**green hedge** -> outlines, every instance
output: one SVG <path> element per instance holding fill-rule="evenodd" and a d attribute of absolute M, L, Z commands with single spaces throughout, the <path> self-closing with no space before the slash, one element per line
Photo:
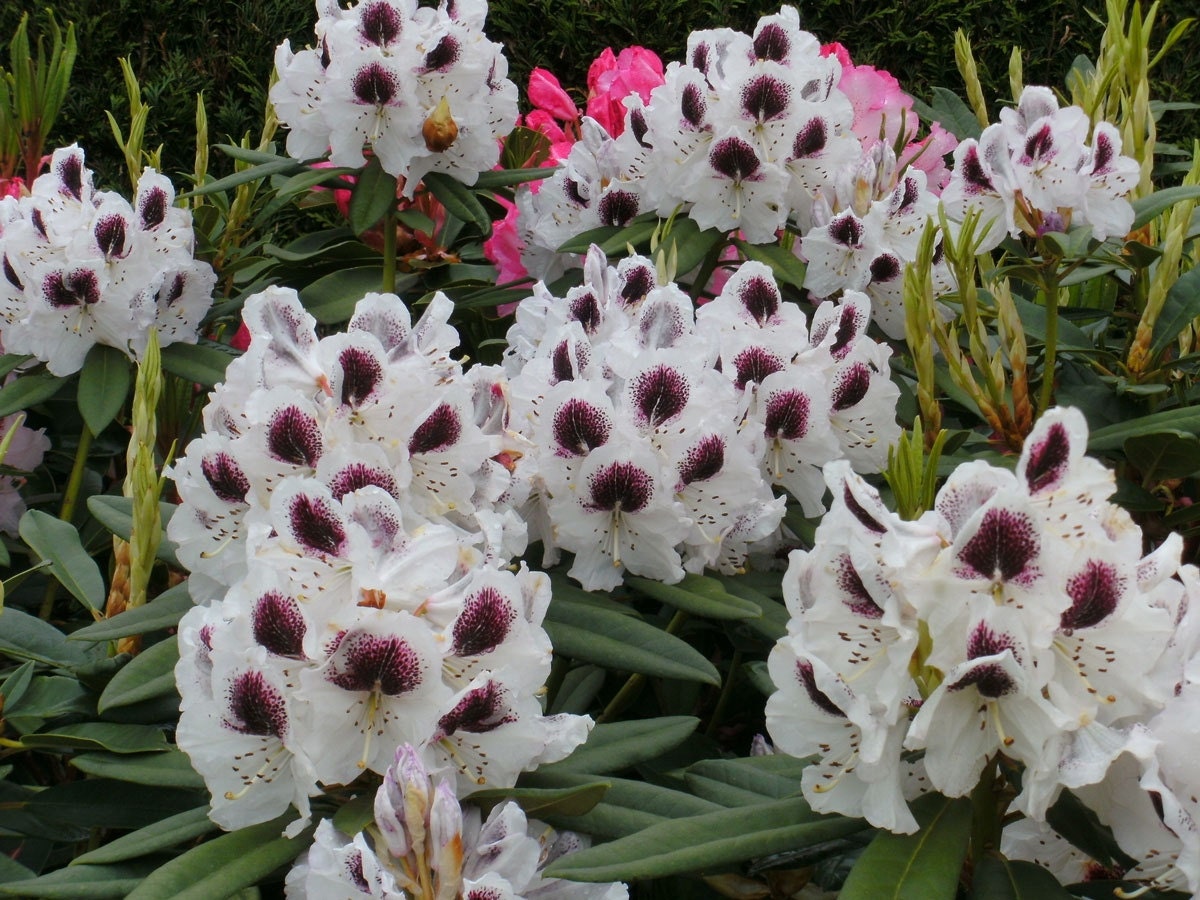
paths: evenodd
<path fill-rule="evenodd" d="M 123 122 L 128 113 L 116 57 L 129 55 L 152 107 L 147 146 L 165 143 L 165 167 L 172 172 L 191 170 L 195 93 L 205 90 L 213 140 L 257 133 L 275 46 L 286 37 L 298 47 L 310 42 L 316 9 L 310 0 L 108 0 L 63 0 L 54 7 L 60 20 L 76 22 L 80 51 L 71 93 L 56 132 L 58 143 L 82 142 L 102 180 L 116 182 L 120 161 L 103 112 L 112 108 Z M 1008 96 L 1007 61 L 1013 45 L 1024 47 L 1026 82 L 1060 85 L 1076 54 L 1093 55 L 1103 29 L 1085 11 L 1100 4 L 1057 0 L 799 0 L 803 25 L 824 41 L 841 41 L 857 61 L 890 70 L 912 94 L 923 97 L 934 84 L 961 89 L 952 53 L 954 29 L 964 26 L 971 35 L 987 89 L 997 99 Z M 582 89 L 590 61 L 606 46 L 645 45 L 669 60 L 681 58 L 688 31 L 722 25 L 749 31 L 759 16 L 777 10 L 779 4 L 750 0 L 493 0 L 489 16 L 489 36 L 506 44 L 514 80 L 523 87 L 532 66 L 551 68 L 567 87 Z M 1194 65 L 1200 36 L 1194 35 L 1174 50 L 1159 70 L 1158 100 L 1200 99 L 1200 66 Z M 1178 112 L 1162 124 L 1164 137 L 1188 143 L 1200 132 L 1200 115 Z M 1194 9 L 1194 0 L 1164 0 L 1160 9 L 1160 34 Z M 11 34 L 23 12 L 22 3 L 0 3 L 0 34 Z"/>

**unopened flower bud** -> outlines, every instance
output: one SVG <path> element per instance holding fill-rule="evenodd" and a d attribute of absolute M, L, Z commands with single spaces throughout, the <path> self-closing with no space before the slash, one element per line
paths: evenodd
<path fill-rule="evenodd" d="M 452 116 L 447 98 L 443 96 L 438 105 L 426 119 L 422 127 L 422 133 L 427 149 L 432 152 L 443 152 L 453 145 L 458 136 L 459 128 Z"/>

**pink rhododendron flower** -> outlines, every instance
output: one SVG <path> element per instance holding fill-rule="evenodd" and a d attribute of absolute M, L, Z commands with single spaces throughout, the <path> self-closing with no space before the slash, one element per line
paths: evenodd
<path fill-rule="evenodd" d="M 527 279 L 529 275 L 521 260 L 521 252 L 523 247 L 518 224 L 519 214 L 516 205 L 497 196 L 496 200 L 507 209 L 507 215 L 502 219 L 494 222 L 492 235 L 483 243 L 484 255 L 497 267 L 496 283 L 500 284 Z M 514 302 L 497 306 L 497 313 L 502 316 L 512 313 L 518 304 Z"/>
<path fill-rule="evenodd" d="M 586 113 L 598 122 L 614 138 L 624 131 L 625 108 L 622 102 L 626 96 L 636 93 L 647 103 L 653 89 L 664 83 L 664 71 L 661 59 L 653 52 L 643 47 L 635 46 L 623 49 L 615 55 L 609 47 L 594 61 L 589 69 L 587 80 L 589 90 Z"/>
<path fill-rule="evenodd" d="M 559 121 L 568 122 L 579 118 L 580 112 L 576 105 L 562 87 L 557 77 L 544 68 L 534 68 L 530 75 L 527 94 L 530 102 L 535 108 L 544 111 Z"/>
<path fill-rule="evenodd" d="M 958 140 L 955 135 L 947 131 L 939 123 L 935 122 L 930 125 L 930 134 L 923 139 L 909 143 L 901 154 L 900 167 L 908 165 L 925 172 L 927 176 L 927 185 L 930 191 L 939 196 L 942 188 L 948 183 L 951 173 L 946 164 L 945 157 L 954 152 L 958 145 Z"/>

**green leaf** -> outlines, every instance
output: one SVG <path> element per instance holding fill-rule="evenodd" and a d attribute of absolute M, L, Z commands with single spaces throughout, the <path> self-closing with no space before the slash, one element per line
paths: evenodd
<path fill-rule="evenodd" d="M 1009 860 L 998 854 L 990 853 L 977 862 L 974 871 L 970 895 L 971 900 L 1071 900 L 1073 895 L 1062 886 L 1049 871 L 1034 863 L 1020 860 Z"/>
<path fill-rule="evenodd" d="M 35 361 L 35 356 L 24 354 L 4 354 L 0 356 L 0 378 L 5 377 L 13 371 L 28 362 Z"/>
<path fill-rule="evenodd" d="M 132 364 L 128 357 L 115 348 L 96 343 L 88 353 L 80 372 L 77 394 L 77 403 L 84 420 L 94 435 L 99 435 L 117 415 L 127 398 L 132 380 Z"/>
<path fill-rule="evenodd" d="M 204 843 L 160 867 L 127 896 L 127 900 L 209 900 L 228 896 L 258 881 L 293 860 L 310 845 L 314 828 L 311 824 L 298 837 L 290 839 L 281 836 L 283 829 L 296 816 L 288 814 L 272 821 L 241 829 Z"/>
<path fill-rule="evenodd" d="M 689 767 L 684 777 L 690 790 L 695 794 L 725 806 L 746 805 L 799 796 L 801 791 L 801 776 L 806 765 L 805 761 L 781 754 L 759 757 L 704 760 Z"/>
<path fill-rule="evenodd" d="M 1047 325 L 1047 314 L 1044 306 L 1013 296 L 1013 302 L 1026 334 L 1042 342 L 1046 341 Z M 1059 350 L 1070 350 L 1096 353 L 1095 343 L 1079 327 L 1072 324 L 1060 314 L 1058 324 L 1057 346 Z"/>
<path fill-rule="evenodd" d="M 636 217 L 630 224 L 623 227 L 611 226 L 603 226 L 585 231 L 573 237 L 558 248 L 558 252 L 586 254 L 593 243 L 597 244 L 606 255 L 624 254 L 628 244 L 638 248 L 646 247 L 651 236 L 659 226 L 659 220 L 652 214 Z"/>
<path fill-rule="evenodd" d="M 21 375 L 0 390 L 0 417 L 30 408 L 52 397 L 67 383 L 68 379 L 46 373 L 34 373 Z"/>
<path fill-rule="evenodd" d="M 365 829 L 374 819 L 374 791 L 356 796 L 339 808 L 333 816 L 333 821 L 335 828 L 344 834 L 353 835 Z"/>
<path fill-rule="evenodd" d="M 485 238 L 491 235 L 492 223 L 491 218 L 484 206 L 471 190 L 459 181 L 444 173 L 432 172 L 424 176 L 423 183 L 448 212 L 467 224 L 474 224 Z"/>
<path fill-rule="evenodd" d="M 22 735 L 38 730 L 47 721 L 67 716 L 93 716 L 95 712 L 95 702 L 92 693 L 74 677 L 51 675 L 41 675 L 33 678 L 25 690 L 15 697 L 0 689 L 4 696 L 4 720 Z M 21 668 L 35 665 L 31 661 Z"/>
<path fill-rule="evenodd" d="M 642 594 L 678 609 L 706 618 L 720 620 L 742 620 L 761 616 L 761 609 L 755 604 L 726 592 L 718 581 L 701 575 L 687 574 L 679 584 L 672 585 L 636 576 L 626 576 L 625 584 Z"/>
<path fill-rule="evenodd" d="M 36 873 L 12 859 L 7 854 L 0 853 L 0 884 L 17 881 L 33 880 Z"/>
<path fill-rule="evenodd" d="M 126 706 L 176 692 L 174 669 L 179 660 L 178 643 L 173 636 L 164 640 L 143 651 L 117 672 L 106 686 L 98 701 L 98 711 L 102 714 L 113 708 Z"/>
<path fill-rule="evenodd" d="M 839 900 L 954 900 L 970 837 L 972 812 L 969 798 L 948 799 L 938 794 L 929 794 L 911 805 L 921 830 L 910 835 L 881 832 L 868 845 L 851 871 L 839 895 Z"/>
<path fill-rule="evenodd" d="M 209 182 L 191 191 L 179 195 L 181 199 L 223 192 L 240 185 L 263 180 L 276 175 L 290 176 L 304 170 L 306 166 L 302 163 L 289 158 L 273 157 L 269 160 L 234 173 L 226 177 Z"/>
<path fill-rule="evenodd" d="M 777 281 L 782 284 L 788 284 L 798 289 L 802 288 L 806 274 L 806 265 L 789 250 L 773 243 L 760 245 L 750 244 L 737 238 L 734 243 L 745 259 L 761 262 L 770 267 Z"/>
<path fill-rule="evenodd" d="M 683 792 L 641 781 L 617 778 L 607 778 L 609 788 L 601 802 L 581 816 L 564 816 L 547 813 L 542 817 L 553 824 L 599 837 L 610 838 L 628 835 L 665 820 L 703 814 L 719 810 L 719 805 Z M 521 776 L 531 784 L 563 787 L 585 785 L 592 782 L 592 776 L 550 773 L 541 770 Z"/>
<path fill-rule="evenodd" d="M 87 665 L 95 659 L 98 654 L 92 649 L 68 643 L 65 635 L 52 625 L 15 608 L 6 608 L 0 614 L 0 652 L 17 659 L 34 661 L 69 670 L 73 670 Z"/>
<path fill-rule="evenodd" d="M 333 324 L 348 321 L 353 314 L 356 305 L 366 293 L 382 290 L 383 272 L 382 266 L 371 265 L 338 270 L 314 281 L 299 291 L 302 304 L 321 324 Z"/>
<path fill-rule="evenodd" d="M 113 866 L 87 865 L 61 868 L 35 879 L 9 882 L 0 885 L 0 896 L 12 896 L 29 900 L 107 900 L 118 900 L 134 889 L 152 868 L 153 863 L 141 863 Z"/>
<path fill-rule="evenodd" d="M 140 635 L 177 626 L 183 615 L 195 605 L 190 596 L 187 583 L 183 582 L 165 591 L 143 606 L 128 609 L 113 618 L 102 620 L 74 632 L 67 638 L 71 641 L 108 641 L 134 635 Z"/>
<path fill-rule="evenodd" d="M 1200 407 L 1193 406 L 1162 411 L 1100 428 L 1090 432 L 1088 448 L 1091 452 L 1121 448 L 1127 440 L 1134 437 L 1164 433 L 1170 433 L 1186 437 L 1200 432 Z"/>
<path fill-rule="evenodd" d="M 584 785 L 560 788 L 539 788 L 519 787 L 490 789 L 474 792 L 463 800 L 483 807 L 486 815 L 494 807 L 507 800 L 515 801 L 529 816 L 540 818 L 550 815 L 569 816 L 579 816 L 590 812 L 602 799 L 610 786 L 608 782 L 592 782 Z"/>
<path fill-rule="evenodd" d="M 185 380 L 197 383 L 207 387 L 212 387 L 224 381 L 225 373 L 229 363 L 240 356 L 240 351 L 221 343 L 202 339 L 197 344 L 181 343 L 172 343 L 161 350 L 162 367 L 165 371 Z"/>
<path fill-rule="evenodd" d="M 49 562 L 49 570 L 67 590 L 87 608 L 95 614 L 103 607 L 106 595 L 104 582 L 98 566 L 82 546 L 78 532 L 73 525 L 39 510 L 30 509 L 22 516 L 18 526 L 20 536 L 38 557 Z"/>
<path fill-rule="evenodd" d="M 746 620 L 746 624 L 768 640 L 775 642 L 785 635 L 791 618 L 785 605 L 773 599 L 745 582 L 745 575 L 734 577 L 724 577 L 720 580 L 727 591 L 756 606 L 760 616 Z"/>
<path fill-rule="evenodd" d="M 585 714 L 601 689 L 606 678 L 606 673 L 603 668 L 589 664 L 575 667 L 568 671 L 548 710 L 550 714 L 570 713 L 575 714 Z"/>
<path fill-rule="evenodd" d="M 932 92 L 932 99 L 929 105 L 917 99 L 914 103 L 914 107 L 923 120 L 937 122 L 961 141 L 968 138 L 978 138 L 982 131 L 978 118 L 967 104 L 955 92 L 943 87 L 933 87 Z"/>
<path fill-rule="evenodd" d="M 721 679 L 715 667 L 701 654 L 683 640 L 641 620 L 605 610 L 563 601 L 552 601 L 543 625 L 550 637 L 555 651 L 570 658 L 603 666 L 609 669 L 718 685 Z"/>
<path fill-rule="evenodd" d="M 170 750 L 161 729 L 152 725 L 118 724 L 102 722 L 88 722 L 59 727 L 51 731 L 27 735 L 22 738 L 22 743 L 25 747 L 82 750 L 105 750 L 116 753 L 128 754 Z"/>
<path fill-rule="evenodd" d="M 1142 475 L 1143 483 L 1188 477 L 1200 470 L 1200 441 L 1194 436 L 1186 436 L 1170 433 L 1162 433 L 1129 438 L 1124 443 L 1123 448 L 1127 459 Z"/>
<path fill-rule="evenodd" d="M 98 864 L 121 862 L 171 848 L 218 829 L 208 816 L 209 807 L 205 805 L 161 820 L 124 836 L 75 858 L 69 865 Z"/>
<path fill-rule="evenodd" d="M 382 164 L 377 156 L 371 156 L 352 190 L 348 214 L 348 220 L 351 228 L 356 234 L 361 235 L 382 220 L 396 202 L 397 178 L 384 171 Z"/>
<path fill-rule="evenodd" d="M 547 876 L 593 882 L 654 878 L 687 873 L 712 872 L 742 861 L 841 837 L 868 828 L 863 821 L 839 817 L 825 817 L 815 814 L 801 798 L 721 810 L 696 816 L 659 822 L 646 829 L 611 842 L 566 855 L 546 869 Z"/>
<path fill-rule="evenodd" d="M 136 784 L 108 779 L 90 778 L 53 785 L 39 792 L 29 800 L 26 807 L 28 812 L 50 821 L 61 821 L 87 827 L 139 828 L 180 812 L 195 808 L 205 795 L 201 792 Z"/>
<path fill-rule="evenodd" d="M 1200 268 L 1193 268 L 1182 275 L 1168 291 L 1163 308 L 1155 325 L 1151 353 L 1155 355 L 1159 354 L 1175 341 L 1179 334 L 1200 315 Z"/>
<path fill-rule="evenodd" d="M 132 498 L 112 495 L 92 495 L 87 502 L 89 512 L 109 531 L 124 540 L 129 540 L 133 529 Z M 175 544 L 167 538 L 165 530 L 175 512 L 179 506 L 160 500 L 159 509 L 162 532 L 156 554 L 156 558 L 176 568 L 182 568 L 175 551 Z"/>
<path fill-rule="evenodd" d="M 700 265 L 713 246 L 725 237 L 725 233 L 713 228 L 701 230 L 693 219 L 683 216 L 678 216 L 673 223 L 670 231 L 663 239 L 659 249 L 670 257 L 672 246 L 675 247 L 677 271 L 680 277 L 690 272 Z"/>
<path fill-rule="evenodd" d="M 553 175 L 557 171 L 553 168 L 534 168 L 532 169 L 518 169 L 496 170 L 480 173 L 474 186 L 475 190 L 489 190 L 500 187 L 505 187 L 545 179 Z"/>
<path fill-rule="evenodd" d="M 70 758 L 71 765 L 89 775 L 146 785 L 202 789 L 205 785 L 203 778 L 194 770 L 187 755 L 178 749 L 172 749 L 166 752 L 124 755 L 99 752 L 78 754 Z"/>
<path fill-rule="evenodd" d="M 654 758 L 682 743 L 695 731 L 700 720 L 687 716 L 672 716 L 601 724 L 594 727 L 586 742 L 561 761 L 542 766 L 538 770 L 538 774 L 605 774 L 622 770 Z"/>
<path fill-rule="evenodd" d="M 17 706 L 33 680 L 35 665 L 30 661 L 22 664 L 9 674 L 0 685 L 0 697 L 3 703 L 3 710 L 6 716 Z"/>
<path fill-rule="evenodd" d="M 1186 185 L 1168 188 L 1155 192 L 1145 197 L 1132 201 L 1132 205 L 1135 213 L 1135 218 L 1130 230 L 1137 230 L 1177 203 L 1187 200 L 1200 199 L 1200 185 Z"/>

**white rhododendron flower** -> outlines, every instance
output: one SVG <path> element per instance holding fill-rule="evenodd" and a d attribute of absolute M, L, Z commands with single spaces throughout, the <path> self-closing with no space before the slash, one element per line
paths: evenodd
<path fill-rule="evenodd" d="M 133 204 L 115 192 L 94 190 L 92 172 L 86 168 L 83 150 L 75 145 L 54 151 L 48 172 L 36 178 L 29 196 L 0 200 L 0 339 L 8 353 L 30 354 L 43 361 L 54 375 L 69 375 L 79 370 L 94 344 L 110 345 L 134 359 L 144 351 L 149 330 L 157 331 L 160 346 L 180 342 L 196 343 L 198 326 L 211 305 L 216 276 L 210 266 L 193 258 L 194 241 L 190 211 L 174 207 L 175 193 L 169 180 L 147 167 L 140 176 Z"/>

